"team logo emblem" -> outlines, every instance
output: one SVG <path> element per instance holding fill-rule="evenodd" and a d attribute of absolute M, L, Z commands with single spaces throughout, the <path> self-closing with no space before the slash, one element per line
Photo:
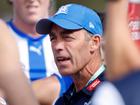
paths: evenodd
<path fill-rule="evenodd" d="M 63 6 L 60 8 L 59 9 L 55 15 L 57 15 L 61 13 L 66 14 L 67 14 L 68 10 L 68 8 L 72 5 L 71 4 Z"/>

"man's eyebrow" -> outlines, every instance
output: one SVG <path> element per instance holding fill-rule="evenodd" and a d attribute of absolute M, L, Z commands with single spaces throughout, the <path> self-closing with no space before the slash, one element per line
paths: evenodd
<path fill-rule="evenodd" d="M 70 34 L 74 32 L 74 30 L 64 30 L 60 33 L 63 34 Z"/>
<path fill-rule="evenodd" d="M 49 34 L 50 36 L 54 35 L 54 32 L 50 31 Z"/>
<path fill-rule="evenodd" d="M 80 29 L 78 29 L 76 30 L 64 30 L 60 33 L 63 34 L 70 34 L 78 30 Z"/>

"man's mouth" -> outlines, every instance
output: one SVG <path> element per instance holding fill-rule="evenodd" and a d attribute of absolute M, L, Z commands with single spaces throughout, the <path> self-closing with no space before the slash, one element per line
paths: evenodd
<path fill-rule="evenodd" d="M 29 10 L 35 10 L 39 7 L 36 5 L 28 5 L 25 7 Z"/>
<path fill-rule="evenodd" d="M 58 66 L 66 66 L 70 64 L 70 59 L 71 61 L 70 57 L 63 56 L 60 56 L 56 57 L 56 62 Z"/>
<path fill-rule="evenodd" d="M 39 6 L 35 5 L 28 5 L 25 7 L 30 8 L 37 8 Z"/>
<path fill-rule="evenodd" d="M 56 61 L 59 62 L 64 62 L 70 60 L 70 57 L 64 57 L 60 56 L 62 57 L 56 57 Z"/>

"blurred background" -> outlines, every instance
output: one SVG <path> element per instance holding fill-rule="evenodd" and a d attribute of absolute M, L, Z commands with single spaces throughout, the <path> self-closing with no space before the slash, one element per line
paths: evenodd
<path fill-rule="evenodd" d="M 99 12 L 104 12 L 105 0 L 54 0 L 55 2 L 56 11 L 61 5 L 63 5 L 69 3 L 77 3 L 82 4 L 93 9 L 93 8 Z M 11 18 L 12 10 L 11 6 L 8 4 L 7 0 L 0 0 L 0 18 L 2 18 L 6 20 L 9 20 L 7 19 Z"/>

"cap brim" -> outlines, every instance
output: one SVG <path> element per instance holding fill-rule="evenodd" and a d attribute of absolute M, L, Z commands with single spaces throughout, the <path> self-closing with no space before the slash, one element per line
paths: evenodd
<path fill-rule="evenodd" d="M 41 21 L 40 19 L 36 25 L 36 29 L 37 33 L 42 34 L 48 34 L 51 29 L 52 25 L 52 22 L 47 19 L 41 19 Z"/>
<path fill-rule="evenodd" d="M 61 18 L 62 19 L 58 18 L 51 18 L 47 19 L 42 19 L 37 23 L 36 27 L 36 31 L 40 34 L 48 34 L 51 30 L 53 24 L 55 24 L 62 28 L 69 30 L 75 30 L 83 28 L 79 25 L 77 24 L 75 24 L 75 23 L 65 19 Z"/>

